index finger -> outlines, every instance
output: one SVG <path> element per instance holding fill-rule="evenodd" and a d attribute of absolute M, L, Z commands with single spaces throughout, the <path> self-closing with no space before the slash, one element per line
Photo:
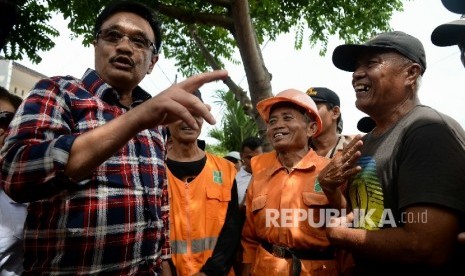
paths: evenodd
<path fill-rule="evenodd" d="M 202 102 L 203 101 L 198 100 L 198 101 L 193 102 L 191 106 L 188 108 L 189 110 L 193 115 L 202 117 L 205 121 L 212 125 L 216 123 L 216 121 L 214 117 L 211 113 L 210 111 L 211 109 L 209 105 Z"/>
<path fill-rule="evenodd" d="M 228 70 L 214 70 L 216 71 L 206 72 L 192 76 L 177 84 L 180 86 L 185 90 L 190 92 L 192 93 L 198 89 L 203 85 L 210 82 L 219 80 L 223 80 L 227 78 L 228 74 Z"/>

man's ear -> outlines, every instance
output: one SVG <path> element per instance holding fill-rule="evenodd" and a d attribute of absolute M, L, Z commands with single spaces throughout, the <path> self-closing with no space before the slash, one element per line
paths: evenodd
<path fill-rule="evenodd" d="M 309 137 L 313 137 L 317 131 L 318 130 L 318 126 L 316 122 L 314 121 L 309 123 L 308 122 L 307 129 L 307 136 Z"/>
<path fill-rule="evenodd" d="M 409 82 L 409 84 L 412 84 L 416 82 L 417 78 L 421 75 L 421 71 L 422 69 L 420 65 L 416 63 L 411 63 L 408 67 L 406 72 L 407 74 L 407 82 Z"/>
<path fill-rule="evenodd" d="M 150 74 L 152 71 L 155 65 L 159 58 L 159 55 L 157 54 L 153 54 L 152 52 L 152 55 L 149 68 L 147 72 L 147 74 Z"/>
<path fill-rule="evenodd" d="M 332 118 L 333 120 L 337 120 L 339 118 L 341 113 L 340 108 L 339 106 L 334 106 L 331 111 L 332 113 Z"/>

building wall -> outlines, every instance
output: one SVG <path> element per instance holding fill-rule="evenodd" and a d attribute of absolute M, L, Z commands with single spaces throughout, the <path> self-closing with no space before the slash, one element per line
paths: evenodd
<path fill-rule="evenodd" d="M 4 67 L 3 70 L 0 70 L 0 79 L 5 80 L 2 84 L 9 92 L 19 96 L 19 97 L 24 98 L 38 81 L 46 77 L 46 76 L 33 70 L 26 67 L 18 63 L 5 60 L 0 60 L 0 67 Z"/>
<path fill-rule="evenodd" d="M 11 94 L 12 93 L 24 98 L 27 94 L 39 80 L 46 76 L 41 76 L 37 74 L 32 73 L 27 70 L 23 70 L 23 68 L 18 66 L 14 63 L 11 77 L 9 90 Z"/>

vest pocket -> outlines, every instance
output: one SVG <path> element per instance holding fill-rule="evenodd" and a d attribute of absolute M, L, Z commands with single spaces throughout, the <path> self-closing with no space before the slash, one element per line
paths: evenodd
<path fill-rule="evenodd" d="M 226 214 L 229 202 L 231 201 L 231 191 L 226 189 L 221 186 L 215 185 L 207 185 L 206 190 L 207 201 L 206 202 L 206 214 L 207 218 L 211 219 L 215 219 L 224 222 L 225 220 Z"/>

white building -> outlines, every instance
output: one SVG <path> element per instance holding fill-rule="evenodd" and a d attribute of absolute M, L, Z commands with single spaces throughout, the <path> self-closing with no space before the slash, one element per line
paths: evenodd
<path fill-rule="evenodd" d="M 38 81 L 42 79 L 47 77 L 47 76 L 26 67 L 14 61 L 6 60 L 2 57 L 0 57 L 0 86 L 6 88 L 9 92 L 18 96 L 24 98 Z"/>

